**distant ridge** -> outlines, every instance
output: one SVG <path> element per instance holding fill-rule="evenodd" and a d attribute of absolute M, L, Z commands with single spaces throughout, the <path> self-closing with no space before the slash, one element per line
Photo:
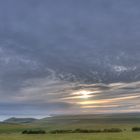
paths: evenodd
<path fill-rule="evenodd" d="M 3 123 L 21 123 L 19 124 L 24 123 L 32 123 L 38 120 L 39 119 L 31 118 L 21 118 L 11 117 L 11 118 L 4 120 Z"/>

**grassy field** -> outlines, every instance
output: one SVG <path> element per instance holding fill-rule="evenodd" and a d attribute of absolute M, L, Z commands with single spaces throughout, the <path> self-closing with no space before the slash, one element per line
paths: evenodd
<path fill-rule="evenodd" d="M 108 133 L 96 134 L 59 134 L 55 135 L 51 134 L 39 135 L 30 135 L 14 134 L 8 134 L 10 135 L 5 134 L 1 134 L 0 136 L 0 140 L 140 140 L 140 133 L 135 133 L 133 132 L 129 133 L 125 132 L 123 133 L 119 133 L 119 134 L 114 133 L 110 133 L 106 134 Z"/>
<path fill-rule="evenodd" d="M 137 115 L 132 116 L 127 114 L 128 115 L 122 115 L 116 116 L 118 115 L 108 116 L 100 115 L 96 116 L 90 115 L 82 116 L 78 115 L 74 116 L 58 116 L 39 120 L 33 123 L 23 124 L 25 123 L 0 123 L 0 140 L 140 140 L 140 132 L 133 132 L 131 131 L 132 127 L 136 127 L 134 126 L 140 127 L 140 119 L 139 114 Z M 123 132 L 117 133 L 79 133 L 59 134 L 45 134 L 39 135 L 41 134 L 35 135 L 27 135 L 21 134 L 22 131 L 26 129 L 36 130 L 37 129 L 42 129 L 48 132 L 52 130 L 58 129 L 59 130 L 63 129 L 64 130 L 72 129 L 73 130 L 78 128 L 83 129 L 103 129 L 101 130 L 108 128 L 119 128 L 123 130 Z"/>

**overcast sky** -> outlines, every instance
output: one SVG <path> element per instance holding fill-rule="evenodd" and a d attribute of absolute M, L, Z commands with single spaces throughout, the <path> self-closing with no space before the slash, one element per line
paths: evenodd
<path fill-rule="evenodd" d="M 140 15 L 140 0 L 0 0 L 0 115 L 0 119 L 11 116 L 42 116 L 50 114 L 101 113 L 110 112 L 108 113 L 125 112 L 140 112 L 140 107 L 139 103 L 140 97 Z"/>

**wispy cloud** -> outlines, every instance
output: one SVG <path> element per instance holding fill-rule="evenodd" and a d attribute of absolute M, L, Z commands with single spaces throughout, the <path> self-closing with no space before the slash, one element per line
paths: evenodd
<path fill-rule="evenodd" d="M 129 112 L 134 111 L 139 111 L 140 89 L 140 82 L 126 83 L 98 84 L 83 84 L 76 82 L 77 83 L 72 82 L 68 82 L 53 78 L 53 80 L 49 78 L 46 78 L 42 79 L 35 79 L 26 82 L 25 87 L 21 88 L 18 95 L 14 96 L 11 97 L 11 104 L 20 104 L 24 106 L 36 108 L 40 107 L 42 111 L 47 109 L 49 113 L 62 113 L 62 114 L 67 112 L 80 113 L 85 111 L 86 109 L 86 113 L 99 113 L 99 111 L 103 110 L 103 111 L 107 110 L 114 112 L 115 109 L 117 113 L 118 112 L 123 112 L 121 111 L 125 109 L 125 111 Z"/>

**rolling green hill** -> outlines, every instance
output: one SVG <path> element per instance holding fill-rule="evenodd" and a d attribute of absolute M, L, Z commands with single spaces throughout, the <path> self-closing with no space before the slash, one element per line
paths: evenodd
<path fill-rule="evenodd" d="M 72 115 L 54 116 L 46 118 L 40 119 L 40 120 L 28 118 L 20 119 L 22 118 L 11 118 L 0 123 L 0 140 L 39 140 L 37 139 L 43 140 L 47 140 L 45 139 L 52 140 L 82 140 L 112 140 L 139 140 L 140 138 L 140 133 L 138 132 L 133 132 L 131 131 L 132 127 L 136 126 L 140 127 L 140 114 L 136 113 L 134 114 L 122 114 L 102 115 L 103 114 L 97 115 Z M 50 134 L 28 135 L 24 135 L 20 133 L 24 130 L 39 130 L 41 129 L 46 131 L 47 132 L 58 129 L 59 130 L 66 130 L 71 129 L 73 130 L 78 128 L 83 129 L 100 129 L 102 130 L 108 128 L 119 128 L 123 130 L 121 133 L 98 133 L 86 134 L 82 133 L 62 134 Z"/>
<path fill-rule="evenodd" d="M 0 131 L 2 132 L 6 132 L 6 128 L 8 128 L 8 132 L 11 132 L 9 131 L 10 129 L 12 133 L 13 132 L 12 129 L 15 131 L 20 132 L 17 130 L 30 129 L 43 129 L 47 131 L 53 130 L 56 129 L 75 129 L 79 128 L 84 129 L 96 129 L 115 128 L 119 128 L 124 129 L 131 130 L 132 127 L 136 126 L 140 126 L 140 115 L 139 113 L 136 113 L 132 114 L 113 114 L 105 115 L 101 114 L 95 115 L 70 115 L 54 116 L 41 119 L 25 118 L 10 118 L 6 120 L 2 123 L 0 125 Z"/>

